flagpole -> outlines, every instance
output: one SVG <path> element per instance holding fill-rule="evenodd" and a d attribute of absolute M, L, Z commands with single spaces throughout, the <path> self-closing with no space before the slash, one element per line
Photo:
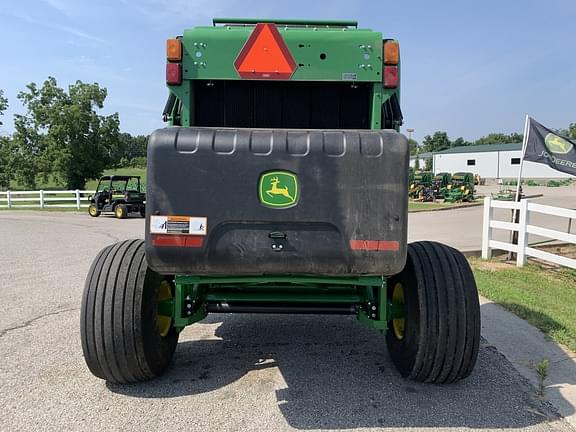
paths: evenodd
<path fill-rule="evenodd" d="M 521 158 L 517 182 L 517 188 L 515 197 L 515 201 L 519 201 L 520 193 L 521 178 L 523 169 L 524 157 L 527 145 L 528 140 L 529 128 L 529 115 L 526 115 L 523 139 Z"/>
<path fill-rule="evenodd" d="M 515 197 L 515 202 L 520 201 L 520 196 L 521 180 L 525 153 L 527 146 L 529 130 L 529 115 L 526 115 L 525 121 L 525 125 L 524 129 L 522 151 L 520 164 L 517 181 L 517 187 Z M 518 231 L 511 231 L 511 244 L 518 244 Z M 515 208 L 512 212 L 512 223 L 518 223 L 517 219 L 519 214 Z M 508 252 L 508 260 L 512 260 L 514 255 L 512 252 Z"/>

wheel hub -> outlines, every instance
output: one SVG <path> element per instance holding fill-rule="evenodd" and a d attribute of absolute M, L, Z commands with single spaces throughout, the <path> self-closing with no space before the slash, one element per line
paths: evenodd
<path fill-rule="evenodd" d="M 403 340 L 405 333 L 405 318 L 394 318 L 392 322 L 393 331 L 395 336 L 398 340 Z M 395 305 L 400 305 L 404 306 L 404 286 L 399 282 L 394 285 L 392 296 L 392 303 Z"/>
<path fill-rule="evenodd" d="M 165 308 L 158 307 L 158 312 L 156 319 L 156 324 L 159 332 L 162 337 L 165 337 L 169 332 L 172 325 L 172 315 L 166 315 Z M 171 286 L 168 281 L 164 280 L 160 285 L 158 290 L 157 301 L 158 306 L 162 303 L 168 302 L 172 301 L 173 297 Z"/>

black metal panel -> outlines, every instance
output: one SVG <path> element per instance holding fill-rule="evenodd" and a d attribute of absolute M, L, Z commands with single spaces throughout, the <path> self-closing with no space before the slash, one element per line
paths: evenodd
<path fill-rule="evenodd" d="M 246 81 L 194 81 L 194 125 L 205 127 L 295 128 L 314 129 L 368 129 L 370 115 L 369 108 L 372 104 L 370 98 L 370 85 L 365 83 L 357 84 L 326 82 Z"/>
<path fill-rule="evenodd" d="M 393 130 L 369 131 L 365 130 L 329 131 L 316 130 L 197 128 L 173 127 L 156 131 L 151 135 L 148 148 L 146 251 L 149 264 L 158 272 L 166 274 L 227 275 L 241 274 L 390 275 L 398 273 L 405 264 L 407 220 L 408 148 L 405 137 Z M 200 247 L 153 246 L 150 231 L 150 215 L 206 217 L 208 229 Z M 281 209 L 267 207 L 260 203 L 258 185 L 261 174 L 271 170 L 289 171 L 298 177 L 300 196 L 295 206 Z M 351 245 L 350 240 L 397 242 L 398 250 L 359 250 Z M 285 238 L 269 235 L 280 232 Z"/>

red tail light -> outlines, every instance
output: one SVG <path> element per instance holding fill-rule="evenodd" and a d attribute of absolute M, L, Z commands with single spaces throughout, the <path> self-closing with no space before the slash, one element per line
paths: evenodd
<path fill-rule="evenodd" d="M 169 85 L 180 85 L 182 81 L 182 69 L 181 64 L 177 63 L 167 63 L 166 66 L 166 83 Z"/>
<path fill-rule="evenodd" d="M 394 88 L 398 87 L 399 80 L 398 67 L 396 66 L 386 66 L 383 68 L 384 82 L 384 88 Z"/>

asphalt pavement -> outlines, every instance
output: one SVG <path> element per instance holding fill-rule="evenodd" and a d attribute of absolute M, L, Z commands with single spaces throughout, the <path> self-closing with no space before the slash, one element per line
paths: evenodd
<path fill-rule="evenodd" d="M 1 211 L 0 216 L 0 362 L 0 431 L 25 430 L 141 430 L 240 431 L 329 430 L 413 430 L 522 429 L 532 431 L 574 431 L 550 404 L 535 396 L 535 389 L 493 345 L 483 342 L 475 372 L 466 380 L 450 386 L 423 385 L 400 378 L 387 356 L 384 337 L 349 318 L 323 316 L 213 315 L 183 331 L 173 364 L 162 378 L 143 384 L 121 386 L 108 384 L 92 376 L 83 362 L 79 333 L 79 308 L 84 279 L 93 258 L 102 247 L 122 239 L 143 237 L 143 219 L 135 218 L 121 221 L 106 217 L 94 219 L 82 214 Z"/>

